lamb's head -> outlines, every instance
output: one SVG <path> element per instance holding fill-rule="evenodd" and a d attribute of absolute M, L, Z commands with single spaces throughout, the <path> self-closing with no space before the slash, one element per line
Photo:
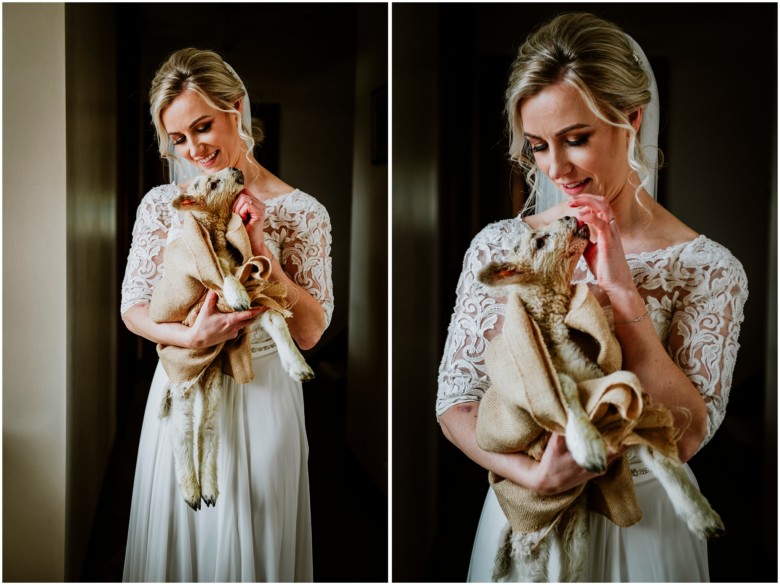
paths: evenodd
<path fill-rule="evenodd" d="M 216 173 L 198 176 L 188 185 L 185 192 L 173 199 L 172 204 L 175 209 L 193 212 L 197 215 L 203 213 L 217 217 L 226 221 L 230 216 L 233 203 L 244 186 L 244 177 L 241 171 L 230 166 Z"/>
<path fill-rule="evenodd" d="M 576 218 L 564 217 L 539 230 L 529 230 L 524 233 L 512 256 L 501 262 L 493 262 L 482 269 L 478 276 L 482 283 L 491 286 L 517 285 L 521 288 L 562 292 L 568 291 L 575 267 L 587 244 L 590 235 L 587 224 L 580 225 Z"/>

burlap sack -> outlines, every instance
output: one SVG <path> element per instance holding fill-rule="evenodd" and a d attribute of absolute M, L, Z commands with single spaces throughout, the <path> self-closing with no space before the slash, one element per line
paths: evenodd
<path fill-rule="evenodd" d="M 225 277 L 207 232 L 190 213 L 185 213 L 182 236 L 169 244 L 165 251 L 165 267 L 162 279 L 155 288 L 150 305 L 150 316 L 157 322 L 179 322 L 192 325 L 209 289 L 218 293 L 218 309 L 223 312 L 233 311 L 225 301 L 222 288 Z M 221 355 L 223 371 L 241 384 L 253 380 L 249 335 L 241 334 L 238 338 L 209 348 L 195 349 L 158 344 L 157 349 L 163 367 L 171 382 L 177 383 L 196 380 L 211 363 Z M 233 214 L 228 224 L 226 239 L 241 253 L 242 263 L 233 273 L 247 290 L 253 307 L 267 306 L 289 316 L 284 285 L 267 281 L 271 268 L 271 260 L 262 256 L 252 256 L 249 238 L 240 216 Z"/>
<path fill-rule="evenodd" d="M 528 314 L 518 295 L 509 295 L 502 334 L 493 339 L 486 353 L 486 366 L 492 384 L 481 401 L 477 425 L 477 443 L 485 450 L 503 453 L 525 452 L 539 461 L 551 432 L 564 433 L 566 417 L 559 381 L 538 326 Z M 610 446 L 648 444 L 676 460 L 677 456 L 672 415 L 666 408 L 653 405 L 633 373 L 620 370 L 622 359 L 620 348 L 598 303 L 584 284 L 576 285 L 565 322 L 587 355 L 592 356 L 606 373 L 604 377 L 579 384 L 580 399 L 586 412 Z M 589 508 L 601 513 L 619 526 L 630 526 L 641 519 L 628 462 L 625 455 L 610 466 L 606 474 L 562 494 L 543 496 L 490 472 L 489 481 L 514 531 L 533 532 L 550 526 L 586 489 Z"/>

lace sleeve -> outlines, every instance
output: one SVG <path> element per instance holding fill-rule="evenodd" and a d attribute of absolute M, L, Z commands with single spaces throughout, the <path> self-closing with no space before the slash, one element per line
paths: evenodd
<path fill-rule="evenodd" d="M 680 265 L 681 271 L 696 275 L 694 286 L 683 286 L 672 317 L 667 346 L 669 354 L 700 392 L 706 404 L 708 416 L 706 432 L 700 448 L 710 440 L 724 419 L 739 345 L 738 340 L 741 324 L 744 318 L 743 309 L 748 294 L 747 279 L 742 265 L 724 248 L 709 240 L 708 259 L 700 256 L 706 252 L 700 246 L 693 250 L 695 270 L 684 258 Z"/>
<path fill-rule="evenodd" d="M 323 309 L 327 327 L 331 321 L 334 305 L 333 293 L 331 248 L 332 242 L 330 217 L 325 207 L 309 195 L 296 191 L 268 210 L 270 229 L 268 236 L 271 247 L 278 253 L 278 257 L 287 274 L 299 285 L 309 292 L 320 304 Z"/>
<path fill-rule="evenodd" d="M 133 305 L 150 301 L 154 287 L 161 277 L 163 268 L 163 256 L 172 220 L 171 210 L 170 202 L 177 189 L 172 184 L 155 188 L 146 194 L 139 205 L 133 230 L 131 247 L 129 253 L 121 291 L 121 301 L 120 310 L 123 315 Z"/>
<path fill-rule="evenodd" d="M 450 321 L 443 357 L 439 368 L 436 413 L 437 417 L 455 404 L 471 401 L 479 401 L 490 384 L 484 365 L 484 354 L 490 340 L 500 332 L 506 301 L 505 297 L 491 295 L 490 290 L 476 279 L 479 270 L 491 261 L 504 258 L 506 254 L 516 243 L 519 235 L 525 229 L 525 224 L 515 220 L 509 220 L 489 225 L 475 237 L 466 253 L 457 289 L 456 304 Z"/>

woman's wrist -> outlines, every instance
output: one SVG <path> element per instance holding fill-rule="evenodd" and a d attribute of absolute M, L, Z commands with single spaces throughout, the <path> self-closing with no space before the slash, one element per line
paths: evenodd
<path fill-rule="evenodd" d="M 647 312 L 647 308 L 644 300 L 635 287 L 633 286 L 629 289 L 621 289 L 608 294 L 615 324 L 627 324 L 639 322 L 644 318 Z"/>
<path fill-rule="evenodd" d="M 263 256 L 268 258 L 272 260 L 274 259 L 273 255 L 270 250 L 265 243 L 263 239 L 260 243 L 256 244 L 252 243 L 252 251 L 253 255 L 258 256 Z"/>
<path fill-rule="evenodd" d="M 286 298 L 291 308 L 296 304 L 300 297 L 302 289 L 295 282 L 287 273 L 279 261 L 270 253 L 268 257 L 271 263 L 271 271 L 268 278 L 269 282 L 279 283 L 284 285 L 286 289 Z"/>

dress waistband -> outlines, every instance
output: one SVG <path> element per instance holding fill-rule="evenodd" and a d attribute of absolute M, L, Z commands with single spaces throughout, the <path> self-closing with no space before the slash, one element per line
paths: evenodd
<path fill-rule="evenodd" d="M 633 447 L 628 450 L 628 460 L 632 476 L 635 480 L 644 476 L 652 475 L 652 471 L 646 467 L 636 451 Z"/>
<path fill-rule="evenodd" d="M 276 345 L 273 341 L 269 340 L 270 341 L 263 342 L 259 344 L 253 344 L 251 349 L 252 353 L 252 358 L 262 357 L 273 353 L 277 351 Z"/>

